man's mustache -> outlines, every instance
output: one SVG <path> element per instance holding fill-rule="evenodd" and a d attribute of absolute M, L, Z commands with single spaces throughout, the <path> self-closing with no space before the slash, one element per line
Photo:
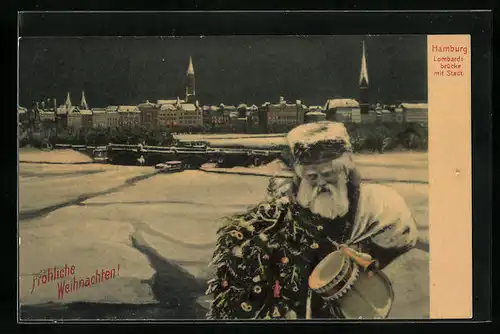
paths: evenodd
<path fill-rule="evenodd" d="M 315 201 L 317 197 L 324 193 L 332 194 L 332 192 L 329 186 L 327 185 L 323 185 L 321 186 L 317 186 L 314 188 L 313 189 L 311 198 L 309 202 L 309 206 L 310 205 Z"/>
<path fill-rule="evenodd" d="M 331 193 L 331 191 L 329 187 L 327 186 L 329 185 L 323 185 L 321 186 L 317 186 L 314 191 L 315 194 L 318 195 L 319 195 L 325 192 Z"/>

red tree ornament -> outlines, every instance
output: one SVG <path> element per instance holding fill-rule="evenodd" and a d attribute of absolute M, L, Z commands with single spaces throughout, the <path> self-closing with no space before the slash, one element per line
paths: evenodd
<path fill-rule="evenodd" d="M 281 287 L 278 280 L 275 281 L 274 290 L 274 296 L 275 298 L 279 298 L 280 297 L 280 293 Z"/>

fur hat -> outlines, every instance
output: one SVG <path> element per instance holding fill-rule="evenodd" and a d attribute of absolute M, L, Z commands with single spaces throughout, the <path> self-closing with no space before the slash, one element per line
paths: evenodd
<path fill-rule="evenodd" d="M 320 121 L 322 122 L 309 123 L 301 125 L 295 128 L 288 133 L 286 138 L 294 163 L 305 164 L 309 164 L 327 161 L 335 159 L 339 157 L 345 152 L 352 152 L 352 148 L 347 130 L 342 123 L 327 121 Z"/>

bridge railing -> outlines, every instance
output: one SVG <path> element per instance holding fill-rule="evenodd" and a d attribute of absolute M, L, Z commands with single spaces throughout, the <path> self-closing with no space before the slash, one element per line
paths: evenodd
<path fill-rule="evenodd" d="M 109 144 L 105 146 L 91 146 L 81 145 L 57 144 L 54 146 L 58 149 L 73 149 L 79 151 L 107 150 L 114 151 L 123 151 L 148 153 L 165 154 L 182 154 L 213 155 L 237 155 L 260 156 L 266 156 L 266 157 L 278 155 L 282 152 L 279 150 L 275 150 L 263 149 L 259 150 L 247 148 L 209 148 L 211 147 L 201 148 L 184 147 L 174 146 L 143 146 L 127 144 Z"/>

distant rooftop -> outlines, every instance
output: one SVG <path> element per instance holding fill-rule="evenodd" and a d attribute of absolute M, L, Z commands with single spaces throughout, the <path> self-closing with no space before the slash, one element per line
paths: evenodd
<path fill-rule="evenodd" d="M 116 111 L 118 110 L 118 106 L 107 106 L 106 109 L 108 111 Z"/>
<path fill-rule="evenodd" d="M 187 104 L 181 104 L 181 109 L 187 111 L 196 111 L 196 106 L 193 104 L 185 103 Z"/>
<path fill-rule="evenodd" d="M 326 116 L 326 114 L 322 112 L 318 111 L 309 111 L 311 112 L 307 112 L 306 115 L 307 116 Z"/>
<path fill-rule="evenodd" d="M 161 105 L 166 104 L 175 104 L 179 101 L 180 103 L 184 103 L 187 101 L 183 100 L 179 99 L 180 100 L 176 99 L 170 99 L 166 100 L 157 100 L 157 104 Z"/>
<path fill-rule="evenodd" d="M 323 110 L 323 107 L 321 106 L 309 106 L 308 109 L 311 110 Z"/>
<path fill-rule="evenodd" d="M 339 99 L 329 99 L 325 105 L 325 109 L 332 109 L 340 107 L 348 107 L 355 108 L 359 107 L 359 102 L 354 99 L 350 98 L 343 98 Z"/>
<path fill-rule="evenodd" d="M 409 109 L 428 109 L 428 104 L 426 103 L 401 103 L 401 107 Z"/>
<path fill-rule="evenodd" d="M 118 112 L 134 112 L 138 111 L 138 110 L 137 106 L 123 105 L 122 105 L 118 107 Z"/>
<path fill-rule="evenodd" d="M 57 114 L 63 114 L 70 113 L 75 111 L 75 109 L 78 110 L 75 106 L 71 106 L 69 107 L 65 106 L 61 106 L 57 108 Z"/>
<path fill-rule="evenodd" d="M 171 104 L 162 104 L 160 108 L 162 110 L 177 110 L 176 106 Z"/>

